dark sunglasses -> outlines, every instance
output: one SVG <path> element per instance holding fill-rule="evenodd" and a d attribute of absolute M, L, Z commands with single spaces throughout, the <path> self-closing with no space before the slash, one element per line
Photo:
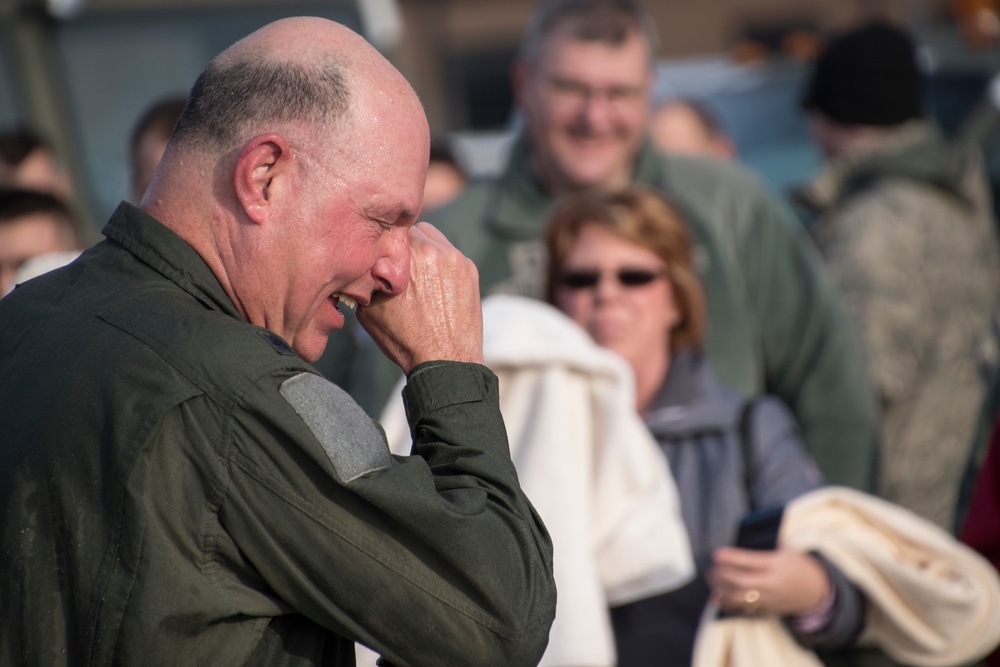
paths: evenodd
<path fill-rule="evenodd" d="M 578 290 L 595 288 L 600 282 L 602 273 L 595 270 L 570 270 L 562 273 L 559 280 L 561 285 L 569 289 Z M 644 269 L 633 269 L 623 268 L 612 273 L 622 287 L 630 288 L 644 286 L 663 276 L 663 272 Z"/>

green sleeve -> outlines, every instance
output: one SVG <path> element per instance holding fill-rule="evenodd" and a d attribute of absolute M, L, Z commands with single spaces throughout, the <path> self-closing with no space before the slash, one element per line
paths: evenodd
<path fill-rule="evenodd" d="M 497 378 L 483 366 L 438 362 L 416 368 L 404 393 L 417 456 L 390 458 L 382 430 L 344 395 L 331 406 L 332 434 L 352 433 L 345 450 L 334 450 L 278 392 L 279 379 L 267 378 L 249 390 L 245 401 L 252 409 L 237 414 L 230 463 L 230 485 L 220 514 L 227 531 L 245 556 L 251 576 L 260 577 L 279 600 L 325 627 L 369 646 L 397 665 L 535 665 L 543 653 L 554 613 L 551 544 L 544 527 L 518 485 L 499 408 Z M 359 456 L 381 463 L 345 481 L 339 457 Z"/>

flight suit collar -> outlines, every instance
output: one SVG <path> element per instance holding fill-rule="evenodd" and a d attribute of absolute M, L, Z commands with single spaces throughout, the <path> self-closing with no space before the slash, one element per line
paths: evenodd
<path fill-rule="evenodd" d="M 134 205 L 122 201 L 101 232 L 109 239 L 118 243 L 134 256 L 161 274 L 210 309 L 217 310 L 237 319 L 243 318 L 210 268 L 193 248 L 173 231 Z"/>

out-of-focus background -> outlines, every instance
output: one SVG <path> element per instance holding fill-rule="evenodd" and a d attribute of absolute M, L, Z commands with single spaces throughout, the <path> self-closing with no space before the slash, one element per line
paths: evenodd
<path fill-rule="evenodd" d="M 537 0 L 290 0 L 285 2 L 244 0 L 1 0 L 0 5 L 0 127 L 25 125 L 53 141 L 73 180 L 77 205 L 93 235 L 121 199 L 128 198 L 127 160 L 129 133 L 138 116 L 157 98 L 187 90 L 208 60 L 232 41 L 281 16 L 317 15 L 343 22 L 367 36 L 411 81 L 424 103 L 434 136 L 447 137 L 464 166 L 473 174 L 495 168 L 515 120 L 508 70 L 526 21 Z M 645 4 L 657 20 L 662 39 L 657 94 L 695 96 L 717 113 L 736 142 L 741 159 L 781 191 L 804 179 L 820 160 L 807 136 L 797 102 L 809 60 L 831 33 L 867 18 L 883 16 L 904 22 L 920 39 L 932 110 L 947 132 L 977 131 L 984 145 L 995 182 L 1000 182 L 1000 149 L 991 146 L 991 115 L 970 122 L 993 74 L 1000 70 L 1000 13 L 997 0 L 648 0 Z"/>

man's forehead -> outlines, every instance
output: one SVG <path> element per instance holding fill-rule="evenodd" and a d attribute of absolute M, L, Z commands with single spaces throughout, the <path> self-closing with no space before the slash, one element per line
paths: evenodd
<path fill-rule="evenodd" d="M 566 74 L 573 73 L 577 76 L 609 76 L 616 73 L 619 78 L 646 79 L 652 71 L 652 61 L 645 41 L 640 32 L 633 32 L 621 45 L 601 40 L 584 39 L 567 32 L 557 32 L 549 35 L 544 44 L 538 64 L 540 70 L 549 74 Z M 595 58 L 584 61 L 579 57 L 585 52 L 595 53 Z M 597 67 L 606 55 L 615 61 L 613 66 L 605 60 L 604 67 Z M 623 67 L 627 60 L 632 67 Z"/>

